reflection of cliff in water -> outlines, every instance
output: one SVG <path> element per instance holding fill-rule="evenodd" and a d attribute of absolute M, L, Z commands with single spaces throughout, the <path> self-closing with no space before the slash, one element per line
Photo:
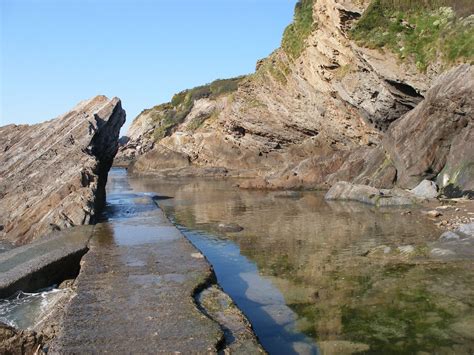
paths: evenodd
<path fill-rule="evenodd" d="M 287 305 L 298 314 L 298 327 L 306 334 L 317 339 L 323 351 L 414 352 L 424 350 L 444 349 L 465 352 L 474 342 L 469 334 L 474 334 L 472 299 L 474 280 L 472 262 L 454 261 L 447 264 L 428 260 L 426 243 L 437 238 L 439 233 L 434 226 L 415 212 L 411 215 L 401 215 L 401 209 L 381 210 L 356 203 L 327 203 L 320 192 L 283 193 L 279 192 L 241 191 L 232 187 L 230 182 L 193 180 L 187 181 L 159 182 L 144 178 L 130 181 L 136 187 L 141 184 L 143 189 L 175 197 L 174 200 L 164 201 L 162 206 L 181 224 L 188 228 L 205 230 L 224 238 L 230 238 L 239 245 L 241 254 L 256 262 L 260 273 L 270 280 L 283 293 Z M 221 222 L 238 224 L 244 227 L 243 232 L 222 234 L 216 227 Z"/>

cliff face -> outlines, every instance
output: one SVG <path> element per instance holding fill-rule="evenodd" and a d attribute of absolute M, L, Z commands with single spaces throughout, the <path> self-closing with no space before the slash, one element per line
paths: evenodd
<path fill-rule="evenodd" d="M 122 161 L 129 157 L 134 172 L 164 174 L 222 174 L 257 178 L 246 183 L 243 187 L 272 188 L 317 187 L 330 185 L 341 178 L 388 188 L 396 183 L 399 166 L 393 164 L 380 144 L 392 123 L 414 108 L 423 100 L 433 81 L 445 69 L 455 65 L 456 61 L 446 63 L 440 55 L 434 59 L 427 56 L 432 51 L 427 45 L 415 53 L 409 42 L 416 33 L 416 26 L 402 20 L 393 20 L 399 27 L 394 37 L 407 47 L 400 54 L 388 47 L 391 42 L 387 39 L 387 48 L 366 45 L 354 38 L 362 34 L 377 36 L 380 30 L 363 22 L 374 10 L 377 0 L 367 9 L 369 1 L 306 0 L 297 5 L 294 23 L 285 31 L 282 46 L 267 58 L 258 62 L 256 72 L 248 77 L 242 78 L 233 90 L 197 96 L 191 90 L 178 95 L 192 98 L 192 106 L 175 96 L 171 103 L 145 111 L 134 120 L 129 132 L 129 142 L 121 148 L 119 155 Z M 450 21 L 451 15 L 433 13 L 432 21 Z M 358 21 L 365 25 L 358 32 L 353 29 Z M 169 109 L 180 114 L 171 117 Z M 392 38 L 391 32 L 387 30 L 386 37 Z M 466 25 L 471 31 L 472 23 Z"/>
<path fill-rule="evenodd" d="M 81 102 L 70 111 L 55 119 L 36 125 L 9 125 L 0 128 L 0 223 L 3 227 L 1 237 L 18 244 L 26 243 L 51 231 L 92 222 L 97 209 L 105 202 L 105 186 L 108 172 L 118 148 L 119 131 L 125 120 L 125 113 L 118 98 L 109 99 L 104 96 L 98 96 L 89 100 Z"/>

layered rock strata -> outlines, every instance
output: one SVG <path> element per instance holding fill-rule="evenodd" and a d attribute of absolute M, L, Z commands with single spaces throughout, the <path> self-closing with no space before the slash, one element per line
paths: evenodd
<path fill-rule="evenodd" d="M 109 99 L 104 96 L 98 96 L 88 100 L 82 101 L 70 111 L 52 120 L 37 125 L 9 125 L 0 128 L 0 222 L 2 228 L 0 237 L 18 244 L 23 244 L 54 231 L 73 226 L 88 224 L 93 221 L 98 210 L 105 200 L 105 187 L 108 172 L 118 148 L 119 131 L 125 120 L 125 113 L 118 98 Z"/>
<path fill-rule="evenodd" d="M 367 8 L 368 1 L 317 0 L 312 3 L 313 24 L 298 56 L 293 56 L 283 47 L 257 63 L 256 73 L 240 79 L 235 90 L 201 95 L 203 86 L 177 94 L 171 102 L 146 110 L 135 119 L 119 152 L 120 164 L 131 163 L 130 170 L 136 173 L 152 173 L 166 176 L 191 175 L 240 176 L 254 178 L 241 184 L 245 188 L 283 189 L 288 188 L 328 188 L 340 180 L 382 188 L 412 188 L 425 179 L 436 180 L 443 194 L 450 196 L 472 195 L 473 172 L 472 105 L 472 64 L 463 64 L 440 76 L 442 72 L 460 63 L 442 64 L 441 53 L 422 70 L 411 59 L 401 60 L 399 55 L 390 50 L 376 50 L 363 47 L 351 38 L 351 29 Z M 308 6 L 309 1 L 301 1 L 299 7 Z M 402 21 L 401 26 L 412 26 Z"/>

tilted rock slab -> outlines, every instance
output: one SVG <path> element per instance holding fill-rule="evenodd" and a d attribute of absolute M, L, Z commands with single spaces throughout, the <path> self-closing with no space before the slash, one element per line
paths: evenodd
<path fill-rule="evenodd" d="M 383 147 L 393 163 L 397 171 L 397 185 L 404 188 L 413 188 L 424 179 L 432 180 L 438 177 L 438 184 L 442 189 L 453 184 L 458 195 L 471 192 L 474 188 L 474 144 L 472 139 L 474 135 L 474 69 L 472 65 L 464 64 L 447 72 L 439 77 L 427 93 L 425 100 L 414 109 L 392 124 L 383 140 Z"/>
<path fill-rule="evenodd" d="M 52 120 L 37 125 L 11 125 L 0 127 L 0 223 L 3 227 L 0 238 L 5 238 L 17 244 L 24 244 L 53 231 L 92 222 L 97 210 L 105 202 L 105 187 L 108 173 L 118 148 L 119 131 L 125 120 L 125 113 L 118 98 L 109 99 L 104 96 L 97 96 L 89 100 L 81 102 L 70 111 Z"/>

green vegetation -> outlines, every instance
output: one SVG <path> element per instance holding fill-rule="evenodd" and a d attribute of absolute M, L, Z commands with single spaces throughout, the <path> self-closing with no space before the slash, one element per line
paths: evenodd
<path fill-rule="evenodd" d="M 419 10 L 428 9 L 433 10 L 442 7 L 450 7 L 454 9 L 457 14 L 461 17 L 471 15 L 474 11 L 474 2 L 471 0 L 381 0 L 382 5 L 388 8 L 405 11 L 414 10 Z"/>
<path fill-rule="evenodd" d="M 304 49 L 305 45 L 305 41 L 314 29 L 315 25 L 313 17 L 313 6 L 314 0 L 299 0 L 295 6 L 294 21 L 284 31 L 282 42 L 282 48 L 288 55 L 294 59 L 299 57 Z"/>
<path fill-rule="evenodd" d="M 207 116 L 200 116 L 196 117 L 187 124 L 187 129 L 190 131 L 194 131 L 196 130 L 203 125 L 205 121 L 212 119 L 213 120 L 217 118 L 219 114 L 219 112 L 215 110 L 209 115 Z"/>
<path fill-rule="evenodd" d="M 351 35 L 359 44 L 372 48 L 387 48 L 398 54 L 401 59 L 413 59 L 420 70 L 425 71 L 428 65 L 437 58 L 441 58 L 444 63 L 450 64 L 460 61 L 474 62 L 474 27 L 471 19 L 462 19 L 458 13 L 472 13 L 474 5 L 462 0 L 430 0 L 420 1 L 398 0 L 374 0 L 352 30 Z M 438 7 L 441 5 L 450 5 L 453 7 Z M 457 10 L 457 15 L 453 8 Z"/>
<path fill-rule="evenodd" d="M 153 135 L 155 141 L 159 140 L 171 134 L 174 128 L 183 122 L 192 109 L 195 101 L 204 98 L 215 99 L 222 95 L 236 91 L 240 83 L 244 78 L 244 76 L 228 79 L 219 79 L 209 84 L 186 90 L 174 95 L 171 102 L 153 107 L 150 114 L 154 122 L 157 122 Z M 196 130 L 204 121 L 200 122 L 192 122 L 191 125 Z"/>

